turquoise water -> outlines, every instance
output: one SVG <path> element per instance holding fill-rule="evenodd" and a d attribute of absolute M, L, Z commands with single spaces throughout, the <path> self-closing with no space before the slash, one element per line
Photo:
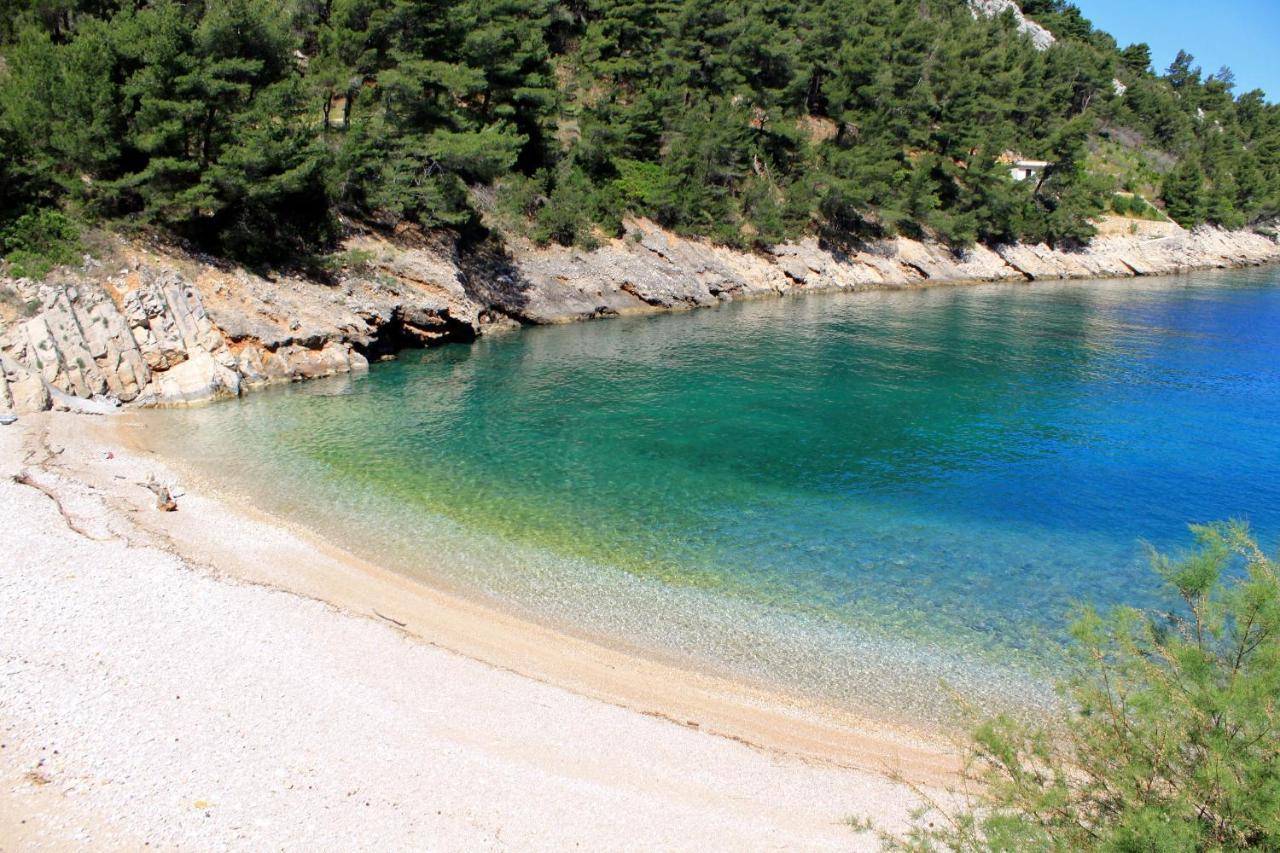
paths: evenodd
<path fill-rule="evenodd" d="M 1184 545 L 1187 522 L 1246 517 L 1265 538 L 1280 530 L 1280 271 L 1268 269 L 1133 281 L 988 286 L 821 296 L 731 305 L 699 312 L 532 329 L 400 357 L 359 377 L 303 384 L 200 409 L 149 413 L 151 433 L 210 477 L 274 512 L 305 521 L 358 553 L 564 627 L 862 708 L 945 717 L 950 688 L 980 702 L 1040 702 L 1072 602 L 1150 604 L 1156 591 L 1142 544 Z"/>

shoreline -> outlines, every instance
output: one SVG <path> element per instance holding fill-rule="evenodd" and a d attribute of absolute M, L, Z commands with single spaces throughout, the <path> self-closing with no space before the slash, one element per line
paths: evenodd
<path fill-rule="evenodd" d="M 618 639 L 574 631 L 571 626 L 548 625 L 475 598 L 435 577 L 416 579 L 354 554 L 307 526 L 251 506 L 236 506 L 182 462 L 156 454 L 124 418 L 103 421 L 104 431 L 87 441 L 105 450 L 113 442 L 130 456 L 153 455 L 159 463 L 161 480 L 193 487 L 179 499 L 184 504 L 196 503 L 195 513 L 144 513 L 150 494 L 140 490 L 136 516 L 151 533 L 163 537 L 169 550 L 186 560 L 206 563 L 222 575 L 322 601 L 344 611 L 384 621 L 415 640 L 597 700 L 776 752 L 834 765 L 882 772 L 888 762 L 914 783 L 937 784 L 948 781 L 957 766 L 937 758 L 946 733 L 916 725 L 887 723 L 814 699 L 704 671 L 657 649 L 633 648 Z M 202 520 L 208 517 L 258 535 L 255 541 L 271 543 L 252 553 L 228 546 Z M 56 439 L 67 447 L 76 437 L 64 433 Z M 78 476 L 95 476 L 82 468 Z"/>
<path fill-rule="evenodd" d="M 267 277 L 179 251 L 116 239 L 104 260 L 87 262 L 82 270 L 64 269 L 42 283 L 23 279 L 4 283 L 26 312 L 0 307 L 0 411 L 32 412 L 58 407 L 104 414 L 119 402 L 129 406 L 187 405 L 240 396 L 262 386 L 355 372 L 398 351 L 464 341 L 529 325 L 553 325 L 600 318 L 685 311 L 735 301 L 798 295 L 1083 279 L 1123 279 L 1280 264 L 1280 242 L 1261 233 L 1200 227 L 1189 232 L 1169 223 L 1140 223 L 1137 233 L 1117 233 L 1112 221 L 1088 246 L 1073 252 L 1041 245 L 974 246 L 962 253 L 902 237 L 841 251 L 810 237 L 756 254 L 679 236 L 643 219 L 627 222 L 627 234 L 590 251 L 513 242 L 509 258 L 463 257 L 457 245 L 425 249 L 362 233 L 349 236 L 344 246 L 372 259 L 326 283 L 288 274 Z"/>
<path fill-rule="evenodd" d="M 796 845 L 858 847 L 863 841 L 843 826 L 833 790 L 851 791 L 864 810 L 842 814 L 874 817 L 889 829 L 901 826 L 918 790 L 886 779 L 891 773 L 935 793 L 957 781 L 958 753 L 939 732 L 879 721 L 779 690 L 771 691 L 586 634 L 556 629 L 433 583 L 399 574 L 337 547 L 323 525 L 270 514 L 238 491 L 224 491 L 157 436 L 148 441 L 145 413 L 125 411 L 105 418 L 46 412 L 0 428 L 0 506 L 16 523 L 0 526 L 0 549 L 15 556 L 14 567 L 0 571 L 0 617 L 15 627 L 0 643 L 0 744 L 0 802 L 0 835 L 41 840 L 11 818 L 35 812 L 44 827 L 99 820 L 121 834 L 54 835 L 63 842 L 128 838 L 195 846 L 226 836 L 188 835 L 184 844 L 140 819 L 179 813 L 152 790 L 112 801 L 109 792 L 135 790 L 102 769 L 117 754 L 153 756 L 156 725 L 145 708 L 169 694 L 212 691 L 199 716 L 184 721 L 182 732 L 235 725 L 198 751 L 149 765 L 144 774 L 154 786 L 188 789 L 174 762 L 206 770 L 228 740 L 239 745 L 255 727 L 243 717 L 242 697 L 252 695 L 275 715 L 270 737 L 298 736 L 299 755 L 329 750 L 327 786 L 339 784 L 345 763 L 364 750 L 387 749 L 400 792 L 417 784 L 399 764 L 422 748 L 406 731 L 443 724 L 451 734 L 445 751 L 479 741 L 505 744 L 463 774 L 444 779 L 445 789 L 474 787 L 514 766 L 624 786 L 644 809 L 670 803 L 680 771 L 700 780 L 701 767 L 678 765 L 673 756 L 698 743 L 755 792 L 714 791 L 708 808 L 724 817 L 727 797 L 770 812 L 739 838 L 775 837 Z M 311 726 L 313 699 L 357 689 L 384 698 L 396 692 L 386 729 L 351 731 L 322 744 L 291 730 Z M 564 827 L 525 822 L 520 840 L 500 839 L 490 846 L 536 846 L 535 839 L 621 847 L 628 839 L 572 816 L 587 801 L 568 794 Z M 543 743 L 545 719 L 516 718 L 530 702 L 553 718 L 613 716 L 615 743 L 590 745 L 596 729 L 588 725 Z M 417 706 L 444 688 L 485 694 L 432 710 L 439 717 L 423 718 Z M 175 489 L 179 511 L 161 513 L 144 485 L 150 476 Z M 773 788 L 816 776 L 827 780 L 798 800 L 772 796 Z M 240 780 L 237 807 L 244 811 L 278 792 Z M 625 748 L 631 769 L 630 781 L 620 782 L 600 750 Z M 465 810 L 487 809 L 490 823 L 520 807 L 507 793 L 490 807 L 464 800 Z M 40 753 L 96 738 L 81 764 Z M 263 644 L 275 625 L 303 612 L 298 634 Z M 91 812 L 75 811 L 106 800 L 127 811 L 124 822 Z M 367 697 L 332 709 L 335 716 L 362 720 Z M 125 584 L 149 571 L 169 598 L 152 603 L 147 583 Z M 252 828 L 237 838 L 275 847 L 277 836 Z M 273 692 L 282 677 L 301 682 L 291 699 Z M 258 773 L 284 759 L 257 747 Z M 730 846 L 729 834 L 700 835 L 709 847 Z M 631 783 L 647 774 L 664 780 L 640 793 Z M 241 601 L 230 612 L 204 607 L 229 596 Z M 351 658 L 341 675 L 324 670 L 334 658 Z M 368 637 L 347 647 L 337 639 L 353 631 Z M 130 675 L 117 683 L 101 680 L 129 666 Z M 708 826 L 702 815 L 692 815 L 682 827 Z M 210 801 L 202 790 L 182 808 Z M 639 838 L 661 831 L 641 824 Z M 222 667 L 195 677 L 187 670 Z M 22 470 L 33 483 L 11 481 Z"/>
<path fill-rule="evenodd" d="M 864 813 L 901 828 L 914 794 L 887 778 L 890 774 L 938 792 L 956 779 L 959 757 L 938 735 L 890 726 L 607 647 L 511 616 L 376 567 L 245 507 L 232 506 L 200 489 L 178 493 L 179 511 L 165 514 L 155 509 L 152 494 L 140 486 L 152 474 L 168 484 L 175 470 L 124 434 L 123 418 L 90 419 L 77 415 L 52 413 L 23 419 L 0 436 L 8 444 L 20 435 L 23 448 L 6 466 L 28 470 L 58 496 L 67 522 L 74 520 L 89 539 L 62 528 L 64 535 L 93 547 L 98 539 L 123 539 L 129 552 L 159 552 L 179 561 L 192 578 L 246 592 L 324 609 L 330 619 L 376 627 L 391 641 L 467 663 L 477 686 L 500 677 L 604 713 L 619 714 L 633 726 L 654 727 L 660 742 L 693 737 L 745 760 L 763 761 L 784 775 L 816 773 L 835 776 L 856 791 L 876 790 L 873 807 Z M 5 486 L 23 492 L 57 518 L 49 498 L 24 485 Z M 835 827 L 843 843 L 857 847 L 861 839 L 845 827 Z M 28 744 L 15 744 L 10 724 L 9 751 L 0 755 L 12 761 Z M 0 695 L 0 720 L 10 716 L 14 697 Z M 31 793 L 29 777 L 21 777 L 8 792 Z M 570 747 L 563 760 L 590 761 Z M 0 786 L 0 814 L 10 807 Z M 122 599 L 117 605 L 128 614 L 133 603 Z M 465 708 L 453 725 L 467 726 Z"/>
<path fill-rule="evenodd" d="M 137 412 L 114 419 L 119 437 L 139 451 L 156 450 L 175 481 L 269 527 L 282 528 L 359 572 L 387 576 L 415 588 L 424 586 L 458 602 L 619 654 L 710 676 L 795 706 L 830 709 L 859 723 L 936 736 L 967 735 L 975 707 L 998 708 L 1020 717 L 1039 718 L 1057 708 L 1052 685 L 1057 675 L 1038 660 L 1010 659 L 983 645 L 959 651 L 946 645 L 950 635 L 935 632 L 928 637 L 876 632 L 873 623 L 857 624 L 801 602 L 793 607 L 725 585 L 706 587 L 586 558 L 550 559 L 557 552 L 480 531 L 459 520 L 416 519 L 362 491 L 322 480 L 313 494 L 294 468 L 307 462 L 284 449 L 277 465 L 262 466 L 274 453 L 243 452 L 258 461 L 245 465 L 239 446 L 241 439 L 261 449 L 257 436 L 224 442 L 214 436 L 229 424 L 204 421 L 202 415 L 269 424 L 271 412 L 242 408 L 265 400 L 200 411 Z M 366 378 L 334 377 L 305 387 L 278 387 L 262 397 L 342 398 Z M 209 442 L 188 443 L 208 426 Z M 391 603 L 380 612 L 399 619 Z"/>

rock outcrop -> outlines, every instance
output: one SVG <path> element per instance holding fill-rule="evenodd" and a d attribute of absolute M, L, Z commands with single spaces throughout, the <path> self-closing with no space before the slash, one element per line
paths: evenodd
<path fill-rule="evenodd" d="M 111 275 L 94 261 L 78 272 L 62 272 L 39 284 L 26 280 L 1 282 L 30 316 L 0 317 L 0 411 L 26 412 L 66 406 L 66 396 L 108 404 L 179 405 L 235 397 L 253 387 L 366 369 L 369 355 L 382 356 L 404 346 L 473 339 L 480 330 L 480 307 L 465 295 L 457 266 L 447 254 L 425 250 L 397 251 L 384 268 L 365 262 L 330 285 L 298 276 L 269 280 L 255 274 L 180 255 L 128 248 L 125 267 Z"/>
<path fill-rule="evenodd" d="M 1012 0 L 969 0 L 970 7 L 976 15 L 987 17 L 996 17 L 1007 12 L 1013 15 L 1019 31 L 1029 36 L 1032 42 L 1038 50 L 1046 50 L 1055 43 L 1056 39 L 1049 30 L 1026 18 L 1018 4 Z"/>
<path fill-rule="evenodd" d="M 8 313 L 0 313 L 0 411 L 26 412 L 91 400 L 79 409 L 99 412 L 116 405 L 179 405 L 233 397 L 260 386 L 359 370 L 401 348 L 470 340 L 499 324 L 568 322 L 603 316 L 694 308 L 736 299 L 820 290 L 857 290 L 941 283 L 1151 275 L 1280 261 L 1280 244 L 1262 234 L 1203 228 L 1188 232 L 1170 223 L 1108 222 L 1090 246 L 1075 252 L 1042 245 L 976 246 L 958 253 L 939 245 L 901 238 L 857 247 L 830 247 L 810 238 L 759 253 L 742 252 L 674 235 L 645 220 L 629 221 L 625 235 L 592 251 L 514 243 L 503 253 L 461 253 L 453 244 L 406 245 L 366 236 L 348 241 L 349 266 L 324 281 L 297 276 L 267 278 L 203 258 L 124 245 L 110 267 L 89 260 L 81 271 L 59 273 L 44 282 L 0 281 Z"/>
<path fill-rule="evenodd" d="M 561 248 L 520 247 L 516 253 L 521 280 L 508 299 L 497 298 L 500 309 L 524 322 L 553 323 L 647 311 L 691 308 L 737 298 L 816 290 L 847 290 L 982 281 L 1022 281 L 1040 279 L 1123 277 L 1177 273 L 1194 269 L 1250 265 L 1280 261 L 1280 244 L 1258 233 L 1202 228 L 1189 232 L 1169 223 L 1140 223 L 1138 234 L 1104 235 L 1079 252 L 1042 245 L 976 246 L 958 253 L 940 245 L 900 238 L 855 248 L 832 249 L 811 238 L 774 247 L 767 253 L 745 253 L 671 235 L 649 221 L 629 222 L 627 235 L 590 252 Z"/>

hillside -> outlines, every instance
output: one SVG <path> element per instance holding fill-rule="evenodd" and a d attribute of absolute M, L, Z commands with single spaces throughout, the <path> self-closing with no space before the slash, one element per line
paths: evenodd
<path fill-rule="evenodd" d="M 1280 110 L 1257 91 L 1235 95 L 1229 69 L 1205 77 L 1186 54 L 1159 75 L 1144 44 L 1122 48 L 1062 0 L 967 5 L 963 0 L 745 0 L 451 0 L 430 4 L 393 0 L 146 2 L 5 0 L 0 39 L 0 246 L 20 275 L 77 256 L 76 233 L 83 222 L 176 235 L 210 251 L 254 263 L 297 265 L 330 253 L 350 224 L 451 230 L 470 242 L 516 238 L 589 247 L 621 234 L 627 217 L 646 217 L 679 234 L 739 248 L 761 248 L 812 235 L 835 247 L 899 235 L 951 244 L 1076 243 L 1093 236 L 1093 218 L 1108 208 L 1136 218 L 1164 218 L 1155 205 L 1186 227 L 1205 222 L 1234 227 L 1266 221 L 1280 212 Z M 1049 164 L 1020 182 L 1011 173 L 1017 159 Z"/>

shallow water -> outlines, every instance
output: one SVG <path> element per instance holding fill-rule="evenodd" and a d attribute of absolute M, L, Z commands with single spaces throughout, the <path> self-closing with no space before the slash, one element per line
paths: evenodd
<path fill-rule="evenodd" d="M 861 708 L 938 720 L 953 706 L 945 684 L 979 702 L 1041 702 L 1057 661 L 1066 612 L 1073 602 L 1151 604 L 1157 589 L 1145 562 L 1144 541 L 1166 548 L 1186 544 L 1186 523 L 1244 516 L 1266 538 L 1280 530 L 1280 270 L 1268 269 L 1130 281 L 984 286 L 821 296 L 731 305 L 690 313 L 533 329 L 418 353 L 372 368 L 368 375 L 275 389 L 217 406 L 147 413 L 154 441 L 186 458 L 216 482 L 396 569 L 441 581 L 540 619 Z"/>

